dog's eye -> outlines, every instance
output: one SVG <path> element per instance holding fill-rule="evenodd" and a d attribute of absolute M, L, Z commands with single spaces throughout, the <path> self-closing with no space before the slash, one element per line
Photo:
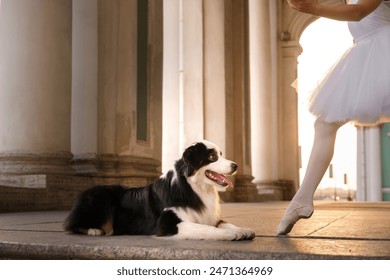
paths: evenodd
<path fill-rule="evenodd" d="M 218 155 L 214 153 L 210 153 L 212 154 L 209 154 L 208 159 L 209 160 L 212 162 L 219 160 L 218 159 Z"/>

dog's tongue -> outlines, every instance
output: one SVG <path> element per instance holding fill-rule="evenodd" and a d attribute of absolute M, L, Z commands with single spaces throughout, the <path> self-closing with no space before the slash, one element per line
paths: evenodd
<path fill-rule="evenodd" d="M 209 178 L 219 184 L 219 185 L 231 187 L 233 188 L 233 183 L 225 176 L 221 174 L 208 170 L 206 173 Z"/>

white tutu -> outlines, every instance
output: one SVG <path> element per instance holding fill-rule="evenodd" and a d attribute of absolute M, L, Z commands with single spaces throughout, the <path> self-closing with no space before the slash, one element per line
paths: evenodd
<path fill-rule="evenodd" d="M 355 121 L 362 124 L 372 124 L 390 117 L 390 14 L 385 14 L 390 12 L 390 5 L 387 3 L 382 3 L 374 13 L 360 22 L 350 24 L 350 29 L 355 41 L 355 45 L 347 51 L 335 65 L 331 69 L 312 94 L 309 101 L 309 110 L 317 117 L 324 121 L 332 123 L 337 122 Z M 375 12 L 380 12 L 379 22 Z M 362 32 L 356 32 L 356 28 L 364 31 Z"/>

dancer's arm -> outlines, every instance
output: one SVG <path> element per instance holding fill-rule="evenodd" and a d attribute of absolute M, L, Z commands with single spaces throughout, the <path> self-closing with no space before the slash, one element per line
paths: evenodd
<path fill-rule="evenodd" d="M 287 0 L 291 7 L 296 10 L 300 12 L 311 14 L 317 16 L 324 17 L 336 20 L 343 21 L 359 21 L 368 15 L 376 9 L 380 4 L 383 0 L 360 0 L 355 4 L 351 4 L 347 5 L 341 4 L 331 6 L 325 5 L 318 3 L 318 0 Z"/>

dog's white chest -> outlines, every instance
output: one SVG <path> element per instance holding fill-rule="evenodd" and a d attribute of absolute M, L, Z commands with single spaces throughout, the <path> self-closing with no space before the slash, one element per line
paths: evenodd
<path fill-rule="evenodd" d="M 171 208 L 182 221 L 208 225 L 215 226 L 220 219 L 220 208 L 219 201 L 215 197 L 211 197 L 207 199 L 203 199 L 203 202 L 205 205 L 204 209 L 198 211 L 191 208 L 183 207 L 173 207 Z"/>

